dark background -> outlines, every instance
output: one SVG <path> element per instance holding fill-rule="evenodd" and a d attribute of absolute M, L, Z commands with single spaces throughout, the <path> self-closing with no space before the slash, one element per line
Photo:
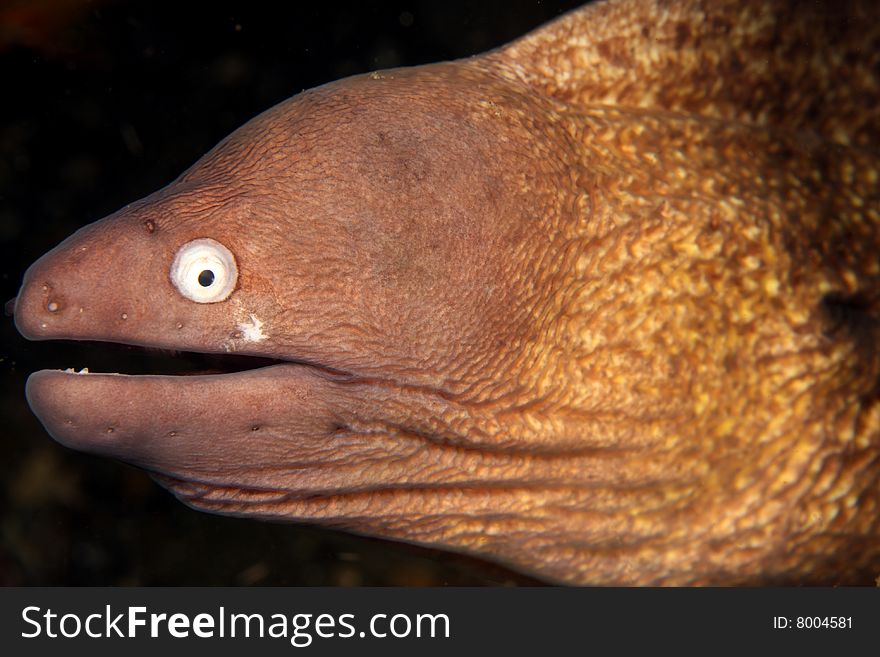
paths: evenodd
<path fill-rule="evenodd" d="M 236 1 L 176 2 L 101 0 L 0 0 L 0 302 L 14 297 L 26 266 L 75 230 L 168 183 L 229 132 L 263 110 L 301 90 L 365 71 L 469 56 L 496 47 L 577 6 L 580 2 L 403 2 L 321 3 Z M 52 442 L 29 411 L 22 392 L 27 373 L 41 368 L 90 367 L 98 371 L 148 372 L 153 365 L 139 353 L 121 347 L 27 342 L 17 334 L 10 317 L 3 317 L 0 330 L 0 585 L 144 585 L 173 584 L 401 585 L 522 584 L 531 580 L 477 560 L 295 525 L 278 525 L 205 515 L 187 509 L 134 468 L 70 451 Z"/>

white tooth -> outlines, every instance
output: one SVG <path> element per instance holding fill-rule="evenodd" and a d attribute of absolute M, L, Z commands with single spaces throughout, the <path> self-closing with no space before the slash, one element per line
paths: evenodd
<path fill-rule="evenodd" d="M 66 368 L 65 371 L 65 373 L 75 373 L 75 372 L 74 368 Z"/>
<path fill-rule="evenodd" d="M 86 367 L 84 368 L 82 368 L 79 372 L 79 374 L 87 374 L 89 373 L 89 369 Z"/>

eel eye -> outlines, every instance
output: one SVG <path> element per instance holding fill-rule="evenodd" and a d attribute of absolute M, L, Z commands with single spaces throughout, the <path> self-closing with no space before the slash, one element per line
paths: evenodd
<path fill-rule="evenodd" d="M 224 245 L 210 238 L 201 238 L 189 242 L 182 246 L 175 256 L 170 273 L 171 280 L 180 293 L 186 298 L 198 303 L 213 303 L 225 300 L 235 288 L 238 273 L 234 256 Z"/>

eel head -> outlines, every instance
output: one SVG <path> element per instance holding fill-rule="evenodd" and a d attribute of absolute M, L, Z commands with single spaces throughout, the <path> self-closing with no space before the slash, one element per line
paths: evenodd
<path fill-rule="evenodd" d="M 556 581 L 608 583 L 726 583 L 793 578 L 876 563 L 878 522 L 877 367 L 874 343 L 846 326 L 876 326 L 870 304 L 836 303 L 844 328 L 834 334 L 826 302 L 838 279 L 824 281 L 808 238 L 801 252 L 790 248 L 803 235 L 776 224 L 745 163 L 773 152 L 763 130 L 604 107 L 574 111 L 477 60 L 351 78 L 300 94 L 241 127 L 169 186 L 72 235 L 28 269 L 15 309 L 16 325 L 27 338 L 84 340 L 271 359 L 264 367 L 222 374 L 176 376 L 37 371 L 27 382 L 28 401 L 53 438 L 73 448 L 117 458 L 145 469 L 190 506 L 214 512 L 311 522 L 480 555 Z M 686 152 L 691 176 L 661 165 Z"/>

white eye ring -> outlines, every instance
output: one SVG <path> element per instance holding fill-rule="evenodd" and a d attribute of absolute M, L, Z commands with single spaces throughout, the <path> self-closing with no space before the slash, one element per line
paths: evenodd
<path fill-rule="evenodd" d="M 210 238 L 202 238 L 188 242 L 179 249 L 171 266 L 170 277 L 173 284 L 184 297 L 198 303 L 213 303 L 225 300 L 235 288 L 238 272 L 234 256 L 224 245 Z"/>

